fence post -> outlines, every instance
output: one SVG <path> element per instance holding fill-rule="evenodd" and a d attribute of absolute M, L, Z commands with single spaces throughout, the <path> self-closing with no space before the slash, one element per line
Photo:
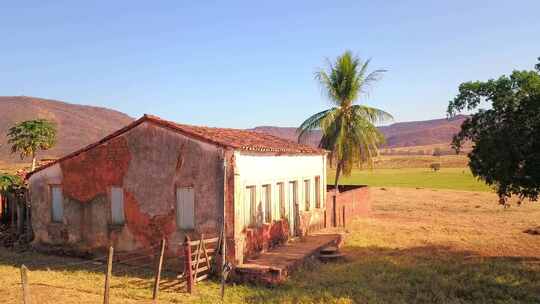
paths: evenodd
<path fill-rule="evenodd" d="M 112 274 L 112 267 L 114 250 L 113 246 L 109 246 L 109 251 L 107 265 L 107 270 L 105 279 L 104 298 L 103 303 L 105 304 L 109 304 L 109 299 L 110 281 Z"/>
<path fill-rule="evenodd" d="M 342 212 L 343 214 L 342 215 L 343 227 L 346 227 L 346 205 L 343 205 L 342 208 L 343 211 Z"/>
<path fill-rule="evenodd" d="M 27 267 L 23 264 L 22 266 L 21 264 L 21 279 L 23 295 L 23 304 L 30 304 L 30 299 L 28 282 L 27 271 L 28 271 Z"/>
<path fill-rule="evenodd" d="M 157 265 L 153 290 L 153 303 L 157 303 L 157 299 L 159 290 L 160 278 L 162 267 L 164 254 L 166 243 L 165 239 L 161 239 L 161 246 L 159 259 Z"/>
<path fill-rule="evenodd" d="M 332 211 L 333 227 L 337 227 L 337 222 L 338 224 L 337 217 L 337 201 L 336 194 L 335 194 L 331 197 L 333 198 Z"/>
<path fill-rule="evenodd" d="M 185 267 L 187 283 L 187 291 L 190 293 L 194 292 L 193 291 L 193 277 L 192 258 L 192 254 L 191 250 L 190 239 L 186 234 L 184 246 L 185 262 Z"/>

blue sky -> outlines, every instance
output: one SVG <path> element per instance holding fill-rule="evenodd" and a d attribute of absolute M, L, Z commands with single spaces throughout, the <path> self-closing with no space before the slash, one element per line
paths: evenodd
<path fill-rule="evenodd" d="M 177 1 L 4 1 L 0 6 L 0 95 L 23 95 L 57 99 L 75 103 L 109 107 L 136 117 L 148 113 L 185 123 L 246 128 L 261 125 L 296 126 L 306 117 L 329 106 L 312 76 L 318 67 L 323 67 L 325 57 L 333 58 L 348 48 L 363 58 L 372 58 L 371 67 L 389 69 L 384 77 L 361 102 L 387 110 L 399 121 L 421 120 L 444 117 L 448 101 L 456 94 L 459 82 L 496 77 L 515 69 L 531 69 L 540 55 L 540 1 L 275 1 Z"/>

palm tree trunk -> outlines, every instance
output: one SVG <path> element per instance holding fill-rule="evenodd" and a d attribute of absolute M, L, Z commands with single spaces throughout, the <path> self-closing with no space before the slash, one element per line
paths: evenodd
<path fill-rule="evenodd" d="M 336 174 L 335 179 L 335 188 L 334 188 L 336 193 L 339 193 L 339 187 L 338 189 L 339 183 L 339 178 L 341 174 L 342 168 L 342 162 L 340 159 L 337 164 Z"/>
<path fill-rule="evenodd" d="M 32 153 L 32 162 L 31 171 L 34 171 L 36 167 L 36 162 L 37 162 L 35 153 Z"/>

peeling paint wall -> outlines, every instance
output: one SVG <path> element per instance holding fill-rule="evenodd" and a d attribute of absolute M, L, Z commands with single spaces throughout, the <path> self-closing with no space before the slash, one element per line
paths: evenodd
<path fill-rule="evenodd" d="M 236 151 L 181 135 L 177 132 L 149 122 L 144 122 L 130 130 L 95 147 L 35 173 L 29 180 L 32 209 L 32 223 L 35 234 L 34 246 L 59 245 L 76 251 L 95 253 L 105 250 L 111 244 L 118 251 L 128 251 L 157 246 L 163 237 L 168 241 L 169 255 L 178 254 L 186 234 L 197 240 L 203 232 L 208 237 L 217 236 L 221 229 L 224 212 L 229 258 L 239 264 L 245 257 L 284 242 L 295 232 L 301 235 L 324 225 L 324 212 L 326 196 L 326 160 L 324 155 L 284 155 L 273 153 L 249 153 Z M 261 185 L 272 184 L 272 200 L 276 200 L 276 183 L 285 182 L 285 204 L 290 203 L 287 183 L 295 181 L 298 185 L 297 218 L 292 229 L 293 206 L 289 204 L 283 217 L 274 209 L 271 222 L 251 227 L 244 227 L 244 188 L 255 184 L 257 188 L 257 200 L 261 199 Z M 181 230 L 176 220 L 176 191 L 177 187 L 192 187 L 195 198 L 195 229 Z M 111 187 L 122 187 L 125 224 L 112 224 L 111 207 Z M 61 223 L 51 222 L 51 185 L 62 186 L 64 213 Z M 306 212 L 303 182 L 310 179 L 311 187 L 310 195 L 311 208 Z M 320 208 L 316 208 L 315 176 L 320 176 Z"/>
<path fill-rule="evenodd" d="M 259 251 L 267 250 L 274 245 L 281 243 L 290 238 L 293 231 L 297 231 L 299 235 L 303 235 L 310 231 L 324 227 L 324 213 L 326 197 L 326 155 L 287 155 L 237 152 L 235 154 L 235 182 L 234 213 L 236 220 L 234 224 L 235 260 L 240 264 L 247 257 Z M 246 215 L 244 205 L 246 187 L 256 186 L 256 200 L 258 204 L 265 208 L 261 201 L 263 185 L 271 185 L 271 198 L 273 206 L 271 223 L 265 223 L 251 227 L 245 227 L 243 220 Z M 296 182 L 298 186 L 297 199 L 297 227 L 291 227 L 295 207 L 291 203 L 291 194 L 288 188 L 288 182 Z M 284 183 L 285 218 L 280 218 L 276 210 L 278 194 L 276 183 Z M 311 209 L 307 212 L 305 204 L 306 198 L 303 189 L 304 180 L 309 180 L 311 189 L 309 195 Z M 320 199 L 320 208 L 316 208 L 315 181 L 316 176 L 320 177 L 319 195 Z"/>
<path fill-rule="evenodd" d="M 175 132 L 149 123 L 144 123 L 103 144 L 41 171 L 31 176 L 29 180 L 33 215 L 32 222 L 36 237 L 34 241 L 35 245 L 65 245 L 81 251 L 94 251 L 101 250 L 112 243 L 118 251 L 126 251 L 157 245 L 163 236 L 169 243 L 170 254 L 179 251 L 178 244 L 182 242 L 187 232 L 196 238 L 202 233 L 209 235 L 217 235 L 220 228 L 219 222 L 223 213 L 223 167 L 221 161 L 223 153 L 222 149 L 213 145 L 190 139 Z M 193 187 L 195 195 L 195 229 L 188 231 L 178 229 L 176 223 L 176 187 Z M 112 186 L 124 188 L 125 225 L 111 225 L 111 214 L 110 190 Z M 50 185 L 61 185 L 63 192 L 64 217 L 61 223 L 51 223 Z"/>

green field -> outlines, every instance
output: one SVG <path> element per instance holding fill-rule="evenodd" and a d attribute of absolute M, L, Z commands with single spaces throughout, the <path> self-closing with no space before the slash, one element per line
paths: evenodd
<path fill-rule="evenodd" d="M 375 187 L 390 187 L 427 188 L 475 191 L 489 191 L 491 190 L 486 184 L 472 176 L 471 171 L 467 168 L 443 168 L 437 172 L 424 168 L 402 168 L 398 169 L 375 169 L 371 170 L 367 169 L 355 169 L 349 177 L 344 177 L 340 179 L 340 184 L 354 184 L 367 185 Z M 334 184 L 335 170 L 329 171 L 328 178 L 328 184 Z"/>

